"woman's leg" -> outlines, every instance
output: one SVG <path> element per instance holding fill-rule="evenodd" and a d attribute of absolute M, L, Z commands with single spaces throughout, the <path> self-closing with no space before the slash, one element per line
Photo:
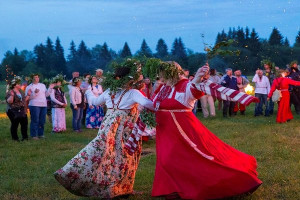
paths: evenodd
<path fill-rule="evenodd" d="M 78 110 L 79 109 L 74 109 L 74 108 L 72 105 L 71 107 L 73 115 L 72 124 L 73 130 L 78 130 L 77 124 L 78 118 L 78 113 L 79 115 Z"/>
<path fill-rule="evenodd" d="M 25 117 L 20 119 L 21 128 L 22 140 L 24 140 L 28 139 L 28 133 L 27 135 L 28 125 L 28 120 L 27 116 Z"/>
<path fill-rule="evenodd" d="M 19 139 L 17 133 L 19 121 L 18 119 L 14 119 L 14 117 L 13 112 L 12 112 L 9 110 L 8 109 L 7 115 L 9 118 L 11 122 L 10 133 L 11 131 L 11 136 L 13 140 L 17 140 L 18 141 Z"/>
<path fill-rule="evenodd" d="M 210 115 L 209 114 L 207 106 L 208 98 L 207 96 L 209 95 L 205 95 L 200 98 L 201 106 L 204 118 L 206 118 Z"/>
<path fill-rule="evenodd" d="M 81 130 L 81 127 L 82 123 L 81 123 L 83 116 L 83 108 L 78 108 L 78 116 L 77 127 L 78 129 L 76 130 Z"/>
<path fill-rule="evenodd" d="M 208 95 L 208 102 L 210 111 L 210 115 L 213 116 L 215 116 L 216 115 L 215 110 L 215 105 L 213 97 L 210 95 Z"/>

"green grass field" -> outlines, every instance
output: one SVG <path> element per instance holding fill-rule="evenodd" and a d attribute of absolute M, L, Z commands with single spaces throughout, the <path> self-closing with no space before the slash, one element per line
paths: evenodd
<path fill-rule="evenodd" d="M 294 115 L 295 119 L 288 123 L 284 124 L 275 124 L 275 116 L 267 118 L 265 117 L 253 117 L 253 111 L 254 105 L 251 105 L 246 112 L 246 116 L 237 116 L 233 118 L 223 119 L 219 111 L 216 118 L 203 119 L 201 113 L 198 114 L 199 119 L 214 133 L 224 141 L 234 147 L 257 158 L 258 166 L 259 178 L 263 181 L 263 185 L 253 194 L 242 198 L 243 199 L 263 200 L 268 199 L 300 199 L 300 116 Z M 61 186 L 56 181 L 53 176 L 54 172 L 65 164 L 96 136 L 96 130 L 85 130 L 81 134 L 71 132 L 71 112 L 69 106 L 67 109 L 67 125 L 68 131 L 63 134 L 50 134 L 51 130 L 51 124 L 47 121 L 45 131 L 46 139 L 37 141 L 31 140 L 19 143 L 15 142 L 11 140 L 9 128 L 10 124 L 9 120 L 5 117 L 0 118 L 0 200 L 20 199 L 86 199 L 88 198 L 78 197 L 70 193 Z M 151 153 L 142 157 L 136 177 L 135 190 L 144 192 L 142 194 L 133 196 L 128 199 L 151 199 L 151 190 L 155 167 L 155 154 Z M 142 145 L 146 151 L 155 149 L 155 141 L 151 141 Z M 0 108 L 0 113 L 4 113 L 6 105 L 1 103 Z M 0 99 L 3 100 L 4 96 L 3 92 L 0 95 Z M 0 86 L 0 91 L 4 90 L 4 86 Z"/>

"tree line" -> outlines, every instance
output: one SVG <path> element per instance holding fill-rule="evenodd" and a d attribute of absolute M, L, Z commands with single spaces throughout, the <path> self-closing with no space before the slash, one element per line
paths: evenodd
<path fill-rule="evenodd" d="M 206 53 L 198 53 L 186 48 L 181 38 L 175 38 L 170 51 L 164 39 L 159 39 L 156 46 L 155 52 L 153 52 L 144 39 L 139 50 L 133 54 L 127 42 L 126 42 L 121 50 L 117 52 L 111 49 L 105 41 L 102 45 L 98 44 L 91 48 L 87 47 L 84 41 L 81 41 L 78 46 L 72 40 L 69 49 L 69 54 L 65 57 L 65 52 L 58 37 L 54 42 L 48 37 L 45 42 L 35 46 L 32 51 L 27 50 L 19 51 L 16 47 L 13 52 L 7 50 L 1 63 L 0 74 L 0 79 L 3 80 L 7 78 L 8 71 L 12 72 L 11 74 L 27 76 L 33 73 L 40 73 L 46 78 L 55 76 L 56 74 L 61 73 L 70 76 L 72 71 L 77 71 L 81 73 L 91 72 L 98 68 L 104 69 L 105 71 L 109 70 L 110 64 L 114 61 L 119 62 L 129 57 L 133 57 L 144 61 L 150 58 L 158 58 L 162 60 L 173 60 L 177 62 L 186 69 L 193 73 L 202 65 L 208 61 L 211 67 L 223 72 L 225 68 L 229 67 L 235 70 L 240 68 L 244 74 L 253 74 L 255 70 L 261 66 L 261 60 L 268 59 L 275 63 L 279 67 L 283 68 L 289 63 L 294 60 L 300 60 L 300 30 L 296 37 L 294 45 L 291 46 L 289 41 L 280 32 L 277 28 L 273 28 L 271 33 L 269 39 L 261 39 L 254 28 L 250 31 L 248 27 L 244 28 L 239 27 L 237 28 L 229 28 L 227 33 L 223 30 L 217 34 L 215 45 L 223 41 L 234 40 L 232 45 L 224 48 L 234 51 L 240 51 L 239 55 L 218 55 L 208 59 Z"/>

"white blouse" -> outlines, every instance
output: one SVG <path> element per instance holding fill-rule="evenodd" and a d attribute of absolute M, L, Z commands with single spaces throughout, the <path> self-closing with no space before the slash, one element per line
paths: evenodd
<path fill-rule="evenodd" d="M 89 85 L 87 91 L 85 92 L 90 91 L 91 91 L 94 96 L 97 97 L 103 93 L 103 90 L 101 85 L 96 85 L 99 87 Z M 91 99 L 90 101 L 87 97 L 87 99 L 89 106 L 93 105 L 91 101 Z"/>
<path fill-rule="evenodd" d="M 141 92 L 135 89 L 129 89 L 123 96 L 118 107 L 120 109 L 130 109 L 137 103 L 151 110 L 154 110 L 153 103 L 152 101 L 143 96 Z M 106 91 L 96 98 L 90 89 L 86 92 L 86 96 L 88 100 L 88 102 L 90 102 L 94 105 L 98 105 L 105 104 L 109 108 L 113 108 L 113 105 L 109 89 L 106 90 Z M 120 90 L 120 91 L 116 93 L 114 100 L 114 104 L 117 105 L 119 101 L 122 94 L 123 94 L 124 90 Z"/>

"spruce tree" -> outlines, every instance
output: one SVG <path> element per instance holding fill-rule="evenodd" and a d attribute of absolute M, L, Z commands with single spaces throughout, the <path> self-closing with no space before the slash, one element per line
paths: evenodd
<path fill-rule="evenodd" d="M 127 42 L 125 42 L 125 43 L 122 50 L 120 54 L 120 57 L 123 58 L 132 57 L 132 55 L 131 51 Z"/>
<path fill-rule="evenodd" d="M 178 44 L 178 40 L 176 37 L 172 45 L 171 53 L 173 56 L 177 56 L 178 55 L 178 51 L 179 47 Z"/>
<path fill-rule="evenodd" d="M 100 66 L 95 66 L 98 67 L 105 68 L 108 63 L 112 60 L 112 57 L 110 51 L 109 51 L 107 43 L 105 42 L 101 48 L 100 57 L 100 61 L 101 59 L 102 65 Z"/>
<path fill-rule="evenodd" d="M 287 36 L 284 41 L 284 46 L 289 47 L 290 47 L 289 40 L 288 42 Z"/>
<path fill-rule="evenodd" d="M 282 46 L 283 44 L 283 37 L 277 28 L 273 28 L 273 29 L 268 42 L 269 42 L 269 44 L 274 46 L 275 45 Z"/>
<path fill-rule="evenodd" d="M 254 28 L 253 28 L 250 34 L 249 42 L 248 44 L 248 48 L 251 52 L 252 51 L 253 54 L 257 56 L 259 51 L 260 51 L 260 46 L 259 37 L 257 33 Z"/>
<path fill-rule="evenodd" d="M 47 66 L 45 61 L 47 60 L 46 47 L 41 43 L 40 45 L 36 45 L 34 48 L 35 57 L 36 57 L 35 63 L 40 72 L 45 73 L 49 72 L 49 67 L 47 70 Z"/>
<path fill-rule="evenodd" d="M 67 72 L 66 64 L 66 60 L 64 54 L 64 50 L 60 42 L 60 39 L 57 37 L 55 44 L 55 61 L 54 65 L 57 72 L 57 73 L 61 73 L 66 74 Z"/>
<path fill-rule="evenodd" d="M 167 55 L 168 57 L 168 48 L 164 40 L 161 38 L 160 40 L 159 38 L 156 48 L 157 54 L 156 52 L 156 57 L 162 59 L 166 57 Z"/>
<path fill-rule="evenodd" d="M 88 72 L 91 68 L 91 55 L 86 45 L 83 40 L 82 40 L 79 45 L 77 52 L 78 64 L 78 66 L 74 66 L 77 72 L 78 70 L 80 73 L 84 73 Z"/>
<path fill-rule="evenodd" d="M 245 46 L 245 34 L 243 28 L 238 27 L 238 29 L 236 35 L 236 39 L 238 43 L 238 45 L 236 46 L 243 47 Z"/>
<path fill-rule="evenodd" d="M 145 40 L 146 39 L 143 39 L 140 50 L 137 52 L 137 55 L 141 57 L 145 56 L 146 57 L 152 57 L 152 52 L 150 48 L 147 44 Z"/>
<path fill-rule="evenodd" d="M 296 37 L 295 43 L 294 46 L 296 47 L 300 47 L 300 31 L 299 31 Z"/>
<path fill-rule="evenodd" d="M 232 28 L 230 27 L 227 35 L 228 39 L 233 39 L 233 35 Z"/>
<path fill-rule="evenodd" d="M 188 63 L 188 61 L 186 49 L 184 43 L 183 43 L 181 38 L 179 37 L 178 39 L 176 38 L 173 43 L 171 53 L 173 57 L 173 59 L 179 63 L 182 67 L 186 67 Z"/>
<path fill-rule="evenodd" d="M 68 60 L 69 61 L 70 61 L 76 58 L 77 53 L 76 46 L 73 40 L 72 40 L 70 44 L 70 49 L 69 47 L 70 54 L 67 56 Z"/>

